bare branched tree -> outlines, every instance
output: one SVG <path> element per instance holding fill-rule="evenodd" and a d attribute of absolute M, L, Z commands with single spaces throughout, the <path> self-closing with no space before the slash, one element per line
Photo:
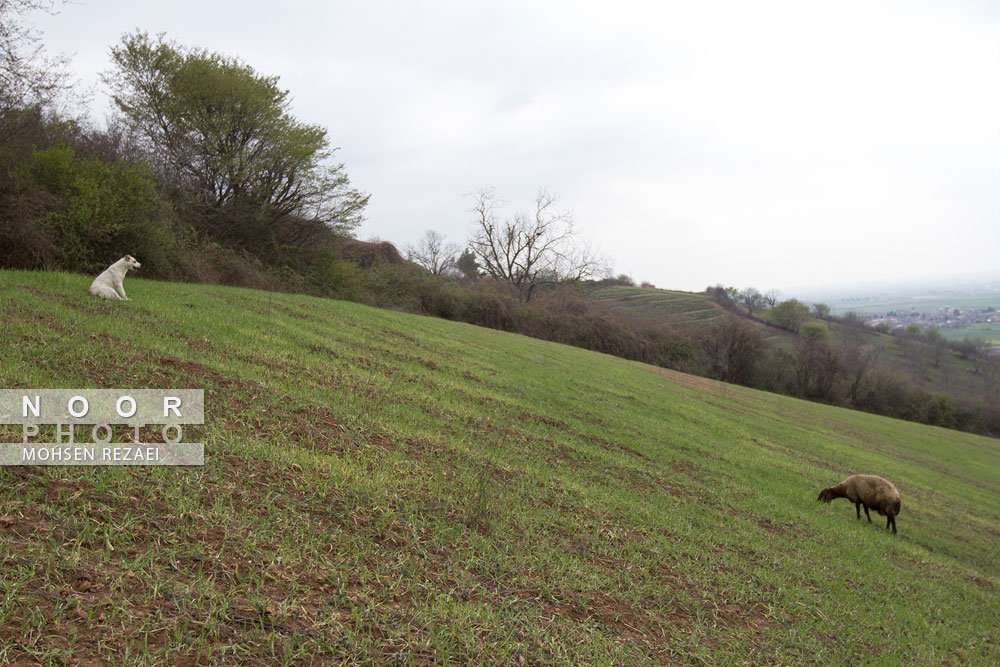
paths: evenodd
<path fill-rule="evenodd" d="M 739 294 L 740 301 L 745 305 L 748 311 L 748 316 L 752 318 L 755 311 L 758 311 L 766 304 L 765 297 L 760 291 L 753 287 L 748 287 Z"/>
<path fill-rule="evenodd" d="M 861 399 L 861 391 L 866 380 L 876 369 L 876 363 L 883 350 L 874 332 L 868 325 L 865 319 L 855 312 L 848 312 L 841 319 L 840 335 L 841 339 L 842 355 L 846 370 L 848 386 L 848 398 L 853 405 L 858 405 Z"/>
<path fill-rule="evenodd" d="M 744 319 L 727 314 L 705 329 L 699 341 L 711 376 L 726 382 L 748 385 L 752 385 L 757 377 L 762 357 L 767 345 L 761 330 Z"/>
<path fill-rule="evenodd" d="M 495 279 L 509 283 L 525 301 L 530 300 L 535 289 L 541 285 L 578 281 L 589 278 L 603 271 L 605 263 L 593 249 L 579 238 L 575 231 L 572 212 L 557 209 L 557 197 L 541 188 L 535 199 L 533 212 L 519 210 L 511 216 L 500 217 L 501 206 L 492 187 L 486 187 L 472 194 L 476 202 L 471 211 L 474 215 L 473 229 L 468 246 L 475 255 L 482 270 Z"/>
<path fill-rule="evenodd" d="M 457 259 L 462 250 L 459 245 L 452 243 L 445 244 L 445 236 L 434 230 L 428 230 L 416 245 L 411 245 L 406 248 L 406 258 L 410 261 L 415 262 L 433 275 L 442 275 L 455 272 Z"/>
<path fill-rule="evenodd" d="M 26 18 L 29 13 L 37 11 L 54 12 L 56 4 L 55 0 L 0 0 L 0 105 L 6 106 L 14 104 L 49 104 L 61 92 L 68 88 L 67 58 L 63 56 L 53 58 L 46 55 L 41 40 L 41 33 L 28 24 Z"/>

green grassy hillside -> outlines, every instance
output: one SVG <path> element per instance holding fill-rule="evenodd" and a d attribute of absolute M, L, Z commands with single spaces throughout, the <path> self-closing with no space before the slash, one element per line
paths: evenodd
<path fill-rule="evenodd" d="M 129 302 L 105 302 L 87 296 L 87 276 L 0 272 L 0 387 L 189 387 L 206 389 L 206 424 L 189 437 L 206 443 L 206 466 L 199 468 L 9 468 L 0 472 L 0 663 L 43 664 L 659 664 L 997 664 L 1000 660 L 1000 441 L 785 398 L 504 333 L 340 302 L 230 288 L 128 280 Z M 856 519 L 848 502 L 816 503 L 818 491 L 854 472 L 874 472 L 892 479 L 903 494 L 898 536 Z"/>

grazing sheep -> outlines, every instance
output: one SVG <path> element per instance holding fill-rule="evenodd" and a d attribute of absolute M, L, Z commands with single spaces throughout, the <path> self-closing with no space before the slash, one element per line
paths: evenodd
<path fill-rule="evenodd" d="M 828 503 L 837 498 L 846 498 L 856 504 L 857 518 L 860 519 L 861 506 L 864 506 L 866 516 L 871 523 L 869 508 L 874 509 L 880 514 L 887 517 L 886 530 L 891 526 L 893 534 L 897 533 L 895 517 L 900 513 L 900 494 L 892 483 L 881 477 L 873 475 L 852 475 L 839 484 L 822 490 L 819 494 L 818 499 Z"/>

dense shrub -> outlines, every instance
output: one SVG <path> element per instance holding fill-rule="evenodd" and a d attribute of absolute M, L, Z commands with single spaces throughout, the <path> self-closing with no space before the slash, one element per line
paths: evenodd
<path fill-rule="evenodd" d="M 488 286 L 474 286 L 461 295 L 460 317 L 455 318 L 467 322 L 494 329 L 509 331 L 514 330 L 515 317 L 514 319 L 515 302 L 509 295 L 500 293 Z"/>
<path fill-rule="evenodd" d="M 728 315 L 716 322 L 706 326 L 700 338 L 700 345 L 709 375 L 721 380 L 755 387 L 759 379 L 759 363 L 766 348 L 766 343 L 760 329 L 739 317 Z"/>
<path fill-rule="evenodd" d="M 346 300 L 359 301 L 362 293 L 363 273 L 357 265 L 342 258 L 333 249 L 322 249 L 312 256 L 305 271 L 305 277 L 309 286 L 309 291 L 324 296 Z"/>
<path fill-rule="evenodd" d="M 47 133 L 36 127 L 31 134 L 37 142 L 49 144 L 30 148 L 12 141 L 12 154 L 6 154 L 8 170 L 2 182 L 2 212 L 0 226 L 0 261 L 4 267 L 58 269 L 96 273 L 126 254 L 142 257 L 143 276 L 187 280 L 197 277 L 189 257 L 193 239 L 190 230 L 176 224 L 171 208 L 159 195 L 157 182 L 147 166 L 79 154 L 66 140 L 81 143 L 76 126 L 53 122 Z M 45 122 L 35 117 L 36 124 Z"/>
<path fill-rule="evenodd" d="M 79 159 L 72 149 L 61 143 L 47 149 L 35 151 L 25 169 L 24 179 L 26 188 L 38 188 L 52 196 L 52 202 L 39 220 L 40 227 L 59 249 L 58 267 L 93 272 L 101 270 L 126 253 L 141 256 L 146 273 L 155 276 L 170 276 L 169 259 L 164 255 L 174 242 L 164 221 L 162 204 L 157 194 L 155 181 L 147 168 L 106 162 L 96 159 Z"/>
<path fill-rule="evenodd" d="M 795 299 L 790 299 L 779 303 L 767 311 L 767 317 L 771 322 L 780 327 L 789 331 L 798 332 L 800 327 L 806 322 L 809 316 L 809 309 L 807 305 Z"/>
<path fill-rule="evenodd" d="M 794 394 L 800 397 L 827 402 L 839 402 L 846 393 L 846 368 L 840 351 L 825 341 L 824 336 L 829 336 L 825 326 L 819 325 L 808 330 L 808 334 L 799 341 L 796 347 L 796 354 L 793 364 Z M 805 323 L 802 328 L 804 331 L 816 323 Z"/>
<path fill-rule="evenodd" d="M 928 424 L 940 426 L 948 428 L 953 428 L 957 426 L 959 418 L 959 409 L 952 398 L 944 394 L 933 394 L 926 398 L 921 421 Z"/>
<path fill-rule="evenodd" d="M 917 416 L 913 398 L 917 392 L 910 379 L 904 374 L 881 365 L 874 368 L 861 383 L 857 392 L 856 407 L 862 410 L 899 418 L 913 419 Z"/>

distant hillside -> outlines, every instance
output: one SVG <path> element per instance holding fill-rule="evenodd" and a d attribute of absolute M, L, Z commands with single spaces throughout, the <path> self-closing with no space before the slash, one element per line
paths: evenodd
<path fill-rule="evenodd" d="M 688 340 L 701 352 L 703 362 L 712 366 L 711 354 L 738 355 L 748 341 L 721 340 L 717 326 L 728 312 L 758 332 L 766 342 L 766 349 L 754 352 L 757 370 L 745 373 L 746 384 L 793 395 L 806 396 L 808 383 L 801 378 L 803 373 L 832 376 L 828 390 L 807 397 L 909 419 L 995 433 L 1000 424 L 1000 406 L 997 397 L 1000 369 L 996 359 L 989 363 L 927 336 L 891 335 L 835 317 L 822 320 L 807 316 L 803 321 L 819 325 L 825 340 L 809 344 L 799 333 L 774 325 L 766 310 L 757 310 L 751 318 L 744 306 L 727 300 L 724 306 L 710 294 L 616 286 L 590 288 L 589 298 L 615 312 L 630 315 L 643 321 L 660 323 Z M 943 413 L 931 403 L 938 400 Z"/>
<path fill-rule="evenodd" d="M 746 318 L 746 310 L 741 306 L 733 304 L 731 309 L 724 308 L 711 294 L 622 286 L 597 287 L 588 291 L 589 298 L 615 312 L 660 322 L 681 330 L 701 327 L 718 323 L 727 312 L 740 316 L 758 328 L 767 339 L 774 341 L 784 340 L 787 344 L 794 336 L 757 318 Z"/>
<path fill-rule="evenodd" d="M 708 322 L 720 318 L 723 312 L 713 298 L 706 294 L 622 286 L 597 287 L 588 292 L 589 297 L 613 311 L 645 318 L 655 318 L 679 325 Z"/>
<path fill-rule="evenodd" d="M 761 392 L 494 330 L 338 301 L 225 287 L 128 279 L 129 302 L 104 302 L 87 295 L 89 276 L 1 271 L 0 276 L 0 387 L 192 387 L 206 390 L 206 424 L 189 435 L 206 443 L 204 468 L 0 468 L 0 663 L 157 665 L 680 664 L 1000 664 L 1000 442 Z M 903 497 L 897 537 L 886 533 L 882 517 L 858 521 L 849 502 L 817 503 L 817 492 L 854 472 L 874 472 L 894 480 Z"/>
<path fill-rule="evenodd" d="M 951 347 L 904 335 L 890 335 L 867 329 L 864 332 L 864 342 L 881 349 L 878 360 L 892 370 L 906 377 L 922 390 L 934 394 L 949 395 L 962 402 L 981 402 L 993 386 L 992 379 L 974 359 L 970 359 Z M 831 332 L 830 343 L 843 349 L 849 344 L 847 339 L 854 335 L 851 328 L 834 319 L 824 323 Z"/>

